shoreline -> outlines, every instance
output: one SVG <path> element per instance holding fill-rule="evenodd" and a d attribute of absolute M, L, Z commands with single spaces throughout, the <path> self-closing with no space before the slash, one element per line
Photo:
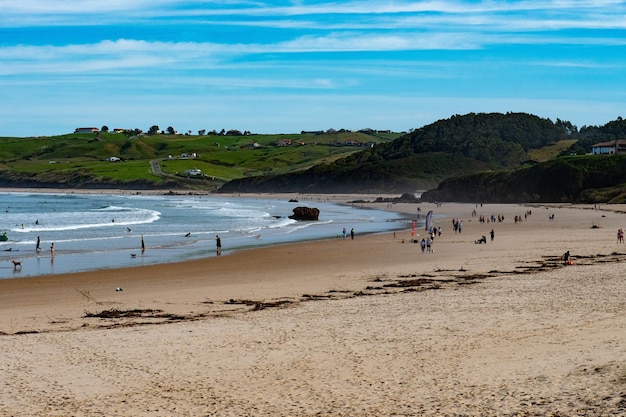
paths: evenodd
<path fill-rule="evenodd" d="M 397 232 L 272 246 L 179 263 L 0 281 L 0 368 L 7 391 L 0 405 L 0 415 L 32 414 L 127 415 L 257 415 L 261 416 L 330 415 L 613 415 L 624 411 L 622 400 L 626 378 L 626 284 L 622 278 L 626 247 L 615 242 L 615 231 L 626 224 L 626 206 L 507 205 L 421 204 L 422 214 L 433 208 L 444 233 L 434 241 L 434 253 L 424 254 L 412 240 L 410 227 Z M 416 204 L 367 203 L 373 208 L 415 214 Z M 479 215 L 504 215 L 503 222 L 480 222 Z M 484 244 L 473 243 L 494 228 L 495 239 Z M 463 233 L 453 233 L 451 218 L 462 219 Z M 559 257 L 569 249 L 574 265 L 565 266 Z M 421 239 L 425 231 L 415 230 Z"/>
<path fill-rule="evenodd" d="M 23 262 L 23 267 L 10 273 L 10 268 L 4 267 L 0 279 L 25 279 L 59 274 L 88 272 L 100 269 L 113 269 L 159 264 L 182 263 L 192 260 L 211 259 L 215 254 L 210 249 L 202 251 L 203 246 L 190 247 L 189 253 L 161 253 L 149 250 L 146 258 L 142 253 L 138 255 L 135 248 L 128 245 L 131 235 L 125 233 L 126 245 L 135 254 L 130 261 L 123 248 L 110 257 L 111 261 L 107 264 L 103 258 L 90 260 L 96 252 L 88 252 L 80 259 L 81 248 L 66 247 L 57 245 L 56 255 L 52 259 L 46 251 L 38 252 L 36 257 L 25 249 L 24 245 L 10 248 L 3 252 L 2 263 L 5 264 L 13 259 Z M 304 221 L 302 228 L 312 231 L 303 233 L 286 233 L 273 235 L 270 228 L 263 236 L 259 233 L 256 239 L 246 241 L 236 234 L 237 226 L 233 226 L 235 240 L 226 245 L 224 254 L 252 250 L 260 247 L 282 245 L 294 242 L 310 242 L 333 239 L 339 236 L 339 231 L 333 230 L 331 224 L 337 224 L 337 219 L 329 220 L 336 209 L 325 205 L 329 203 L 338 206 L 352 207 L 357 210 L 368 210 L 374 208 L 351 202 L 355 198 L 365 197 L 372 200 L 380 196 L 348 195 L 311 195 L 291 193 L 287 194 L 258 194 L 218 195 L 207 194 L 206 197 L 219 207 L 221 198 L 233 201 L 239 199 L 249 201 L 255 204 L 253 200 L 274 201 L 280 205 L 290 207 L 292 201 L 302 202 L 302 205 L 319 207 L 322 211 L 329 210 L 326 217 L 312 227 Z M 365 218 L 363 226 L 355 226 L 360 236 L 389 232 L 406 227 L 406 223 L 411 221 L 409 215 L 376 208 L 378 213 L 393 212 L 398 216 L 375 214 L 370 215 L 380 218 L 368 225 L 369 214 L 354 215 Z M 118 193 L 102 193 L 84 189 L 80 194 L 101 196 L 102 201 L 114 201 L 116 195 L 127 195 L 123 190 Z M 0 192 L 9 193 L 20 193 L 36 195 L 46 195 L 30 189 L 5 189 Z M 49 268 L 41 263 L 45 258 L 53 260 Z M 171 194 L 156 196 L 163 201 L 167 201 Z M 68 195 L 57 189 L 47 192 L 62 195 Z M 290 210 L 281 210 L 281 217 L 285 218 Z M 196 229 L 201 237 L 203 228 L 198 229 L 191 226 L 190 232 Z M 142 243 L 145 230 L 138 231 L 131 225 L 136 233 L 142 233 Z M 172 194 L 173 198 L 187 198 L 178 194 Z M 169 247 L 157 244 L 157 250 Z M 351 222 L 347 216 L 342 222 Z M 53 236 L 48 236 L 47 240 L 55 240 Z M 196 194 L 190 198 L 197 198 Z M 12 246 L 5 243 L 5 247 Z M 112 196 L 109 200 L 106 195 Z"/>
<path fill-rule="evenodd" d="M 525 262 L 514 257 L 473 259 L 473 253 L 482 246 L 472 243 L 482 235 L 488 235 L 488 228 L 498 228 L 497 242 L 502 239 L 500 233 L 511 233 L 506 244 L 516 246 L 517 224 L 511 224 L 513 215 L 530 209 L 520 205 L 475 205 L 463 203 L 445 203 L 440 206 L 427 203 L 360 203 L 359 207 L 393 211 L 408 216 L 414 215 L 416 206 L 424 207 L 422 214 L 433 208 L 439 217 L 434 225 L 444 228 L 443 237 L 435 239 L 433 253 L 424 258 L 411 259 L 413 255 L 421 255 L 419 245 L 414 243 L 410 228 L 397 231 L 358 235 L 354 241 L 333 237 L 227 251 L 220 257 L 210 256 L 183 261 L 26 277 L 17 277 L 0 280 L 0 311 L 26 305 L 31 307 L 62 303 L 74 306 L 74 313 L 86 305 L 115 305 L 126 306 L 135 300 L 131 292 L 146 293 L 146 287 L 151 288 L 147 294 L 168 294 L 172 305 L 179 305 L 183 299 L 194 294 L 188 289 L 207 288 L 216 289 L 220 301 L 239 299 L 277 300 L 284 297 L 295 299 L 306 293 L 317 295 L 337 290 L 332 287 L 339 275 L 347 280 L 339 286 L 355 292 L 363 291 L 363 276 L 415 274 L 413 267 L 421 271 L 456 270 L 488 276 L 490 271 L 513 270 Z M 595 209 L 591 206 L 556 205 L 534 206 L 535 210 L 561 210 L 590 214 L 589 226 L 598 223 L 609 211 Z M 489 206 L 506 218 L 502 223 L 481 224 L 470 214 L 476 210 L 487 210 Z M 338 204 L 344 203 L 346 195 L 296 195 L 303 198 L 330 200 Z M 244 194 L 245 198 L 281 199 L 297 196 L 293 194 Z M 541 252 L 546 247 L 532 246 L 526 249 L 534 258 L 531 262 L 538 263 L 547 255 Z M 453 233 L 448 223 L 453 218 L 460 218 L 464 225 L 464 233 Z M 17 325 L 14 330 L 6 330 L 6 321 L 0 316 L 0 333 L 32 331 Z M 566 247 L 578 247 L 579 256 L 589 251 L 584 244 L 572 245 L 566 240 L 561 242 L 564 252 Z M 36 320 L 35 331 L 47 331 L 47 315 Z M 626 213 L 626 205 L 611 206 L 612 217 Z M 451 263 L 442 252 L 449 255 L 453 253 L 461 259 L 452 267 L 439 267 Z M 569 227 L 556 222 L 542 221 L 547 227 L 556 225 L 560 233 Z M 259 286 L 250 294 L 247 285 L 251 282 Z M 418 240 L 426 235 L 424 230 L 415 230 Z M 280 282 L 278 287 L 266 286 L 274 281 Z M 546 256 L 560 256 L 557 249 Z M 109 293 L 116 288 L 124 289 L 113 295 Z M 372 255 L 380 250 L 384 259 Z M 283 294 L 286 284 L 294 288 Z M 473 231 L 478 227 L 482 229 L 479 235 Z M 349 195 L 361 199 L 365 195 Z M 478 268 L 465 267 L 477 263 Z M 314 280 L 315 284 L 307 284 L 306 280 Z"/>
<path fill-rule="evenodd" d="M 180 189 L 127 189 L 115 188 L 105 189 L 83 188 L 32 188 L 10 187 L 0 187 L 0 192 L 31 193 L 81 194 L 104 194 L 173 195 L 204 195 L 218 197 L 255 197 L 253 196 L 278 198 L 294 196 L 311 197 L 318 199 L 330 198 L 337 199 L 350 198 L 351 196 L 360 197 L 399 197 L 398 193 L 393 194 L 383 193 L 302 193 L 298 192 L 256 193 L 218 193 L 211 191 Z M 421 194 L 421 191 L 415 194 Z"/>

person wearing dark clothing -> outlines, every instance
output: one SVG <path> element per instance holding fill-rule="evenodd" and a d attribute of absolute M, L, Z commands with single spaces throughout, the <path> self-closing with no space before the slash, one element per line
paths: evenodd
<path fill-rule="evenodd" d="M 221 243 L 221 239 L 218 234 L 217 236 L 216 234 L 216 245 L 217 255 L 221 255 L 221 250 L 222 246 Z"/>
<path fill-rule="evenodd" d="M 570 256 L 570 252 L 568 251 L 562 255 L 562 260 L 563 260 L 565 265 L 567 265 L 571 264 Z"/>

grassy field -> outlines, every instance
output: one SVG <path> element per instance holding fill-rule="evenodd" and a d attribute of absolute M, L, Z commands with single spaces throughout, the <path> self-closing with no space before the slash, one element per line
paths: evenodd
<path fill-rule="evenodd" d="M 322 134 L 296 134 L 231 136 L 217 135 L 196 136 L 192 135 L 144 135 L 136 136 L 101 132 L 96 133 L 70 134 L 52 137 L 20 138 L 0 138 L 0 170 L 10 174 L 14 178 L 28 178 L 40 181 L 58 181 L 63 178 L 79 177 L 102 181 L 144 181 L 157 183 L 164 178 L 184 178 L 184 172 L 191 169 L 200 169 L 203 175 L 197 180 L 208 179 L 224 182 L 234 179 L 258 175 L 279 174 L 306 169 L 322 162 L 329 162 L 364 149 L 365 144 L 371 145 L 390 141 L 400 136 L 400 133 L 368 134 L 360 132 L 346 132 Z M 158 161 L 161 171 L 158 176 L 151 170 L 151 161 Z M 291 140 L 291 146 L 278 146 L 278 141 Z M 349 141 L 357 141 L 362 146 L 346 146 Z M 119 158 L 118 162 L 110 162 L 111 157 Z"/>
<path fill-rule="evenodd" d="M 553 159 L 557 157 L 562 152 L 567 149 L 577 141 L 575 140 L 562 140 L 552 145 L 548 146 L 538 149 L 530 150 L 529 153 L 530 159 L 531 159 L 537 162 L 545 162 Z"/>

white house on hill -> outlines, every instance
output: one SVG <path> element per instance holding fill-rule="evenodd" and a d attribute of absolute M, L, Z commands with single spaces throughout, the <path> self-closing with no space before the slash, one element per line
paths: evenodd
<path fill-rule="evenodd" d="M 607 154 L 626 153 L 626 140 L 614 140 L 614 141 L 598 143 L 592 145 L 592 154 L 597 155 Z"/>
<path fill-rule="evenodd" d="M 80 127 L 75 129 L 75 133 L 98 133 L 99 131 L 99 129 L 95 127 Z"/>

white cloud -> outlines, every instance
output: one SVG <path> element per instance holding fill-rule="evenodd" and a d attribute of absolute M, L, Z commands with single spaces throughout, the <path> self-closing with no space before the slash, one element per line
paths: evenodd
<path fill-rule="evenodd" d="M 244 110 L 255 125 L 243 127 L 248 130 L 283 131 L 290 128 L 366 127 L 371 119 L 381 121 L 374 127 L 404 129 L 470 111 L 526 111 L 544 116 L 563 109 L 563 102 L 574 103 L 578 93 L 582 113 L 591 93 L 598 100 L 615 101 L 624 83 L 626 3 L 617 1 L 567 0 L 485 1 L 342 1 L 312 4 L 310 0 L 283 1 L 278 8 L 273 2 L 225 0 L 60 0 L 0 0 L 0 28 L 12 27 L 0 45 L 0 80 L 6 109 L 40 120 L 53 107 L 60 117 L 72 118 L 76 112 L 108 112 L 111 118 L 126 117 L 129 125 L 145 127 L 156 121 L 139 117 L 146 108 L 166 118 L 175 102 L 183 128 L 219 127 L 190 120 L 192 116 L 201 121 L 207 113 L 234 122 Z M 515 91 L 508 79 L 519 81 L 522 99 L 511 97 L 510 101 L 476 97 L 424 97 L 432 95 L 477 94 L 496 97 Z M 91 26 L 87 36 L 70 38 L 66 29 L 56 38 L 55 26 Z M 269 114 L 268 100 L 283 104 L 281 115 Z M 100 96 L 98 110 L 84 105 L 86 98 Z M 119 102 L 132 103 L 135 111 L 117 112 Z M 309 115 L 309 103 L 328 113 Z M 578 123 L 582 120 L 564 113 L 558 117 Z M 41 113 L 30 114 L 34 102 L 42 108 Z M 529 97 L 561 97 L 553 102 Z M 596 103 L 605 115 L 607 107 Z"/>
<path fill-rule="evenodd" d="M 283 42 L 276 45 L 278 51 L 285 52 L 321 52 L 344 51 L 384 51 L 417 50 L 450 49 L 449 50 L 471 49 L 478 48 L 477 44 L 467 37 L 459 34 L 439 33 L 435 34 L 429 33 L 422 34 L 416 33 L 400 33 L 395 35 L 358 33 L 344 34 L 337 33 L 319 37 L 307 36 L 291 41 Z"/>
<path fill-rule="evenodd" d="M 602 45 L 621 46 L 626 45 L 626 38 L 616 37 L 612 38 L 578 37 L 561 38 L 556 34 L 537 36 L 530 34 L 520 34 L 445 32 L 417 32 L 397 31 L 393 33 L 338 32 L 316 36 L 302 36 L 292 40 L 263 44 L 220 44 L 208 42 L 154 42 L 130 39 L 106 40 L 97 43 L 64 45 L 60 46 L 46 45 L 41 46 L 23 45 L 0 47 L 0 74 L 47 73 L 74 73 L 86 71 L 100 71 L 130 68 L 166 67 L 172 65 L 182 65 L 186 68 L 211 68 L 227 65 L 232 58 L 257 54 L 274 54 L 340 52 L 371 52 L 449 50 L 472 50 L 484 48 L 490 45 L 554 44 L 575 45 Z"/>
<path fill-rule="evenodd" d="M 136 40 L 121 39 L 114 41 L 104 41 L 93 44 L 76 44 L 61 46 L 33 46 L 23 45 L 0 48 L 0 60 L 4 63 L 0 68 L 0 73 L 5 75 L 12 74 L 37 73 L 72 73 L 131 68 L 157 68 L 178 62 L 197 62 L 199 66 L 208 64 L 212 55 L 217 52 L 227 52 L 229 47 L 207 43 L 169 42 L 151 42 Z M 197 60 L 202 56 L 202 61 Z"/>
<path fill-rule="evenodd" d="M 171 4 L 174 2 L 167 0 L 109 0 L 105 1 L 95 0 L 57 0 L 53 1 L 43 0 L 0 0 L 0 6 L 4 14 L 34 14 L 38 15 L 53 14 L 72 14 L 76 15 L 87 14 L 85 15 L 94 14 L 138 10 L 144 10 L 161 5 Z"/>
<path fill-rule="evenodd" d="M 52 2 L 45 0 L 0 0 L 0 26 L 61 25 L 103 25 L 159 19 L 173 24 L 183 23 L 195 25 L 224 23 L 254 26 L 330 29 L 367 27 L 385 29 L 416 27 L 423 24 L 432 29 L 450 25 L 459 28 L 483 27 L 509 31 L 524 30 L 551 30 L 567 28 L 614 28 L 623 29 L 626 24 L 623 17 L 626 12 L 626 4 L 616 0 L 594 1 L 575 0 L 565 1 L 492 1 L 472 2 L 444 0 L 438 1 L 395 1 L 389 2 L 373 1 L 333 2 L 310 5 L 303 5 L 299 2 L 291 6 L 275 6 L 270 3 L 238 1 L 129 0 L 63 0 Z M 202 21 L 202 18 L 220 18 L 215 21 Z"/>

